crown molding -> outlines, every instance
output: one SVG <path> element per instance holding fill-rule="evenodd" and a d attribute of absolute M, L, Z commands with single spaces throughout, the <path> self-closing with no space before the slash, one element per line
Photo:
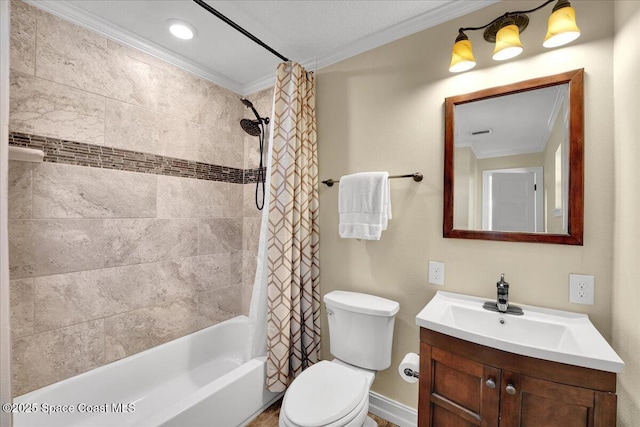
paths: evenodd
<path fill-rule="evenodd" d="M 355 41 L 326 55 L 315 58 L 311 58 L 300 62 L 307 70 L 318 70 L 354 56 L 408 36 L 461 16 L 474 12 L 499 2 L 501 0 L 489 0 L 461 1 L 449 1 L 438 8 L 409 19 Z M 275 82 L 275 75 L 259 79 L 244 86 L 245 93 L 252 93 L 273 86 Z"/>
<path fill-rule="evenodd" d="M 245 95 L 272 87 L 275 83 L 275 70 L 270 74 L 246 84 L 241 83 L 215 72 L 126 30 L 82 9 L 66 0 L 24 0 L 29 4 L 70 22 L 128 46 L 137 49 L 237 93 Z M 307 70 L 318 70 L 346 59 L 450 20 L 473 12 L 494 4 L 500 0 L 458 1 L 448 2 L 437 8 L 355 41 L 326 55 L 299 61 Z"/>
<path fill-rule="evenodd" d="M 276 82 L 276 70 L 274 69 L 272 74 L 259 79 L 252 82 L 248 84 L 243 87 L 243 96 L 248 96 L 256 92 L 266 89 L 274 87 Z M 304 69 L 308 69 L 306 65 Z"/>
<path fill-rule="evenodd" d="M 479 0 L 477 1 L 454 1 L 448 2 L 438 8 L 396 24 L 384 30 L 377 32 L 353 42 L 336 51 L 318 58 L 305 61 L 305 62 L 316 64 L 316 69 L 320 69 L 327 66 L 334 64 L 343 60 L 408 36 L 461 16 L 471 13 L 498 2 L 500 0 Z"/>
<path fill-rule="evenodd" d="M 223 87 L 239 94 L 244 93 L 243 85 L 239 82 L 202 66 L 163 47 L 147 40 L 135 34 L 100 17 L 90 13 L 65 0 L 48 1 L 44 0 L 24 0 L 29 4 L 62 19 L 99 34 L 120 43 L 139 50 Z"/>

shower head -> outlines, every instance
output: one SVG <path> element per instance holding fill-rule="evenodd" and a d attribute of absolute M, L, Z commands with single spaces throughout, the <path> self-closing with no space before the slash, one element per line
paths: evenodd
<path fill-rule="evenodd" d="M 240 120 L 240 124 L 243 130 L 248 134 L 252 136 L 260 136 L 261 133 L 260 122 L 256 120 L 244 119 Z"/>
<path fill-rule="evenodd" d="M 269 123 L 269 117 L 261 118 L 256 110 L 253 105 L 252 102 L 245 98 L 241 98 L 241 102 L 248 108 L 252 110 L 256 117 L 256 120 L 242 119 L 240 122 L 242 129 L 247 133 L 252 136 L 259 136 L 262 132 L 262 123 L 267 124 Z"/>
<path fill-rule="evenodd" d="M 265 134 L 264 125 L 269 124 L 269 117 L 261 118 L 251 102 L 245 98 L 241 98 L 241 102 L 255 114 L 256 120 L 244 119 L 240 119 L 240 124 L 243 130 L 249 135 L 258 137 L 260 152 L 260 161 L 257 176 L 255 196 L 256 206 L 258 210 L 262 210 L 264 206 L 265 194 L 265 184 L 263 162 L 263 154 Z M 258 196 L 260 183 L 262 186 L 262 204 L 259 203 L 259 198 Z"/>

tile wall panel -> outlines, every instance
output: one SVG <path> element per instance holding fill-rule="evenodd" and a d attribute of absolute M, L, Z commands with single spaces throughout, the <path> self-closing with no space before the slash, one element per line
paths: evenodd
<path fill-rule="evenodd" d="M 10 78 L 10 132 L 20 132 L 66 139 L 93 144 L 104 144 L 104 132 L 105 102 L 103 98 L 97 95 L 50 81 L 41 79 L 12 71 Z"/>
<path fill-rule="evenodd" d="M 150 307 L 167 304 L 176 299 L 195 298 L 200 293 L 230 286 L 229 257 L 228 253 L 210 256 L 201 256 L 178 260 L 165 261 L 47 276 L 35 278 L 34 290 L 35 310 L 32 322 L 36 332 L 41 332 Z"/>
<path fill-rule="evenodd" d="M 242 218 L 213 218 L 209 219 L 201 219 L 199 222 L 199 254 L 209 254 L 231 252 L 242 250 L 243 231 L 242 224 Z"/>
<path fill-rule="evenodd" d="M 214 127 L 227 132 L 237 131 L 238 123 L 243 113 L 243 105 L 240 101 L 241 96 L 187 72 L 176 68 L 166 68 L 162 74 L 161 92 L 158 99 L 158 111 L 204 125 Z M 185 93 L 190 95 L 185 98 Z"/>
<path fill-rule="evenodd" d="M 242 313 L 247 314 L 255 265 L 254 245 L 245 236 L 244 215 L 258 219 L 260 212 L 246 202 L 245 188 L 257 180 L 256 138 L 246 139 L 238 121 L 251 112 L 242 105 L 239 95 L 160 60 L 65 21 L 17 0 L 12 0 L 10 145 L 41 149 L 46 153 L 45 164 L 11 162 L 9 199 L 10 225 L 10 256 L 14 390 L 16 395 L 47 385 L 176 338 Z M 267 92 L 251 98 L 263 116 L 268 115 Z"/>
<path fill-rule="evenodd" d="M 229 183 L 180 178 L 164 176 L 158 176 L 158 198 L 157 202 L 158 218 L 206 218 L 237 217 L 242 216 L 242 188 Z"/>
<path fill-rule="evenodd" d="M 242 154 L 243 140 L 236 130 L 236 132 L 227 131 L 201 125 L 197 129 L 197 134 L 193 137 L 197 141 L 196 150 L 196 158 L 208 163 L 219 164 L 226 165 L 242 169 L 243 167 L 243 152 Z"/>
<path fill-rule="evenodd" d="M 244 313 L 248 313 L 250 307 L 257 265 L 257 252 L 242 251 L 242 261 L 243 265 L 242 270 L 242 280 L 241 284 L 242 292 L 242 305 Z"/>
<path fill-rule="evenodd" d="M 33 167 L 33 218 L 115 218 L 156 217 L 156 177 L 152 175 L 96 168 L 82 167 L 56 163 L 43 163 Z"/>
<path fill-rule="evenodd" d="M 105 252 L 105 266 L 111 266 L 137 264 L 177 258 L 184 258 L 198 255 L 198 221 L 194 219 L 112 219 L 105 221 L 104 228 Z"/>
<path fill-rule="evenodd" d="M 34 317 L 35 303 L 33 278 L 28 279 L 19 279 L 10 281 L 10 309 L 11 317 L 10 317 L 12 337 L 14 339 L 34 334 Z"/>
<path fill-rule="evenodd" d="M 206 255 L 188 258 L 174 262 L 179 263 L 179 268 L 178 272 L 179 276 L 183 280 L 187 281 L 188 285 L 193 288 L 196 293 L 201 293 L 228 286 L 231 284 L 231 253 L 223 253 L 221 254 Z"/>
<path fill-rule="evenodd" d="M 248 218 L 243 218 L 243 249 L 250 252 L 257 253 L 258 249 L 259 238 L 261 222 L 261 217 L 250 217 Z"/>
<path fill-rule="evenodd" d="M 186 335 L 198 329 L 197 320 L 197 303 L 195 299 L 177 299 L 166 305 L 145 308 L 105 318 L 105 354 L 106 362 L 111 362 Z"/>
<path fill-rule="evenodd" d="M 12 279 L 100 268 L 104 266 L 104 224 L 102 220 L 9 220 L 9 252 L 10 274 Z"/>
<path fill-rule="evenodd" d="M 146 63 L 136 60 L 108 47 L 106 38 L 39 10 L 36 16 L 37 33 L 36 38 L 36 76 L 84 91 L 102 95 L 119 101 L 155 109 L 162 80 L 160 72 Z"/>
<path fill-rule="evenodd" d="M 13 391 L 16 396 L 45 385 L 50 384 L 71 377 L 98 367 L 105 363 L 104 342 L 104 320 L 97 320 L 47 332 L 14 339 L 12 343 L 12 351 Z"/>
<path fill-rule="evenodd" d="M 10 36 L 11 40 L 10 47 L 10 66 L 12 70 L 31 75 L 35 75 L 35 47 L 36 25 L 36 18 L 31 6 L 21 1 L 14 1 L 11 6 L 10 27 Z"/>
<path fill-rule="evenodd" d="M 18 219 L 31 218 L 32 214 L 32 163 L 16 161 L 9 161 L 8 202 L 8 219 Z"/>
<path fill-rule="evenodd" d="M 236 287 L 227 287 L 200 294 L 198 296 L 198 317 L 199 327 L 206 327 L 226 320 L 241 314 L 242 308 L 242 296 Z"/>
<path fill-rule="evenodd" d="M 230 280 L 229 284 L 235 286 L 242 286 L 243 282 L 244 268 L 243 251 L 235 251 L 230 254 Z M 255 268 L 249 273 L 254 274 Z M 248 315 L 248 310 L 242 312 Z"/>

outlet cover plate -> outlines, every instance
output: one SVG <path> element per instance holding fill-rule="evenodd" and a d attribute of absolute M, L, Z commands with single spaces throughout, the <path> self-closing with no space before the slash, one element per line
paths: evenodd
<path fill-rule="evenodd" d="M 595 281 L 595 277 L 591 275 L 570 274 L 569 280 L 570 292 L 570 302 L 581 304 L 594 305 Z"/>
<path fill-rule="evenodd" d="M 429 280 L 428 280 L 430 284 L 439 285 L 444 285 L 444 281 L 445 267 L 444 263 L 433 261 L 429 261 Z"/>

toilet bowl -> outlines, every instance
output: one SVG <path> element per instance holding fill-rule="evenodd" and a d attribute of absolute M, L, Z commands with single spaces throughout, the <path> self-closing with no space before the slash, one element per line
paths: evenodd
<path fill-rule="evenodd" d="M 292 384 L 287 391 L 281 407 L 279 427 L 361 427 L 375 424 L 366 423 L 369 404 L 369 390 L 375 376 L 373 372 L 350 366 L 335 359 L 334 361 L 322 361 L 304 371 Z"/>
<path fill-rule="evenodd" d="M 388 368 L 391 362 L 391 351 L 395 316 L 399 309 L 397 302 L 367 294 L 341 291 L 333 291 L 324 296 L 329 327 L 330 351 L 336 358 L 332 361 L 321 361 L 302 372 L 292 383 L 285 394 L 280 412 L 279 427 L 374 427 L 378 424 L 367 416 L 369 407 L 369 392 L 377 371 Z"/>

